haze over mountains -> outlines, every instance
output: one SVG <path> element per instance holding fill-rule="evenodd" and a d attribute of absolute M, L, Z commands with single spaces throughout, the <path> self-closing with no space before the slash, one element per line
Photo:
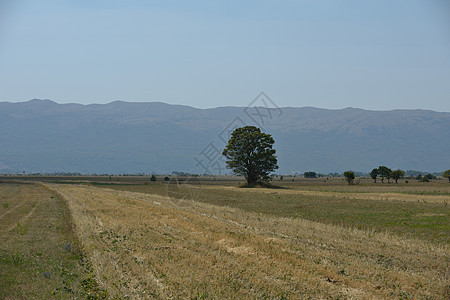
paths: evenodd
<path fill-rule="evenodd" d="M 442 171 L 450 168 L 450 113 L 418 110 L 370 111 L 352 108 L 331 110 L 308 107 L 299 108 L 253 107 L 222 107 L 210 109 L 203 109 L 157 102 L 147 103 L 131 103 L 118 101 L 107 104 L 58 104 L 49 100 L 35 100 L 19 103 L 0 102 L 0 172 L 37 172 L 124 173 L 169 173 L 176 171 L 195 173 L 227 173 L 220 155 L 230 130 L 237 126 L 248 125 L 260 126 L 274 137 L 280 168 L 277 173 L 288 174 L 312 171 L 325 173 L 351 170 L 367 172 L 380 165 L 386 165 L 392 168 L 411 169 L 427 171 Z"/>

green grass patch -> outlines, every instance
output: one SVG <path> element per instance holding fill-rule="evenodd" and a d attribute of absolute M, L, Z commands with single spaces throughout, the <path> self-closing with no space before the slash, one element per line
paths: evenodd
<path fill-rule="evenodd" d="M 20 235 L 23 235 L 27 233 L 29 229 L 28 225 L 24 224 L 26 225 L 19 223 L 21 222 L 17 222 L 15 229 L 15 232 Z"/>
<path fill-rule="evenodd" d="M 450 192 L 445 190 L 433 190 L 431 191 L 407 191 L 403 193 L 407 194 L 422 195 L 431 195 L 446 196 L 450 196 Z"/>
<path fill-rule="evenodd" d="M 0 221 L 0 291 L 0 299 L 47 299 L 51 298 L 64 299 L 105 299 L 108 294 L 97 286 L 87 286 L 82 283 L 87 279 L 95 282 L 89 262 L 84 255 L 76 236 L 72 229 L 71 216 L 63 200 L 41 186 L 35 185 L 11 185 L 5 184 L 0 187 L 0 195 L 14 207 L 16 203 L 22 203 L 23 209 L 14 209 Z M 8 223 L 16 224 L 12 230 L 3 230 Z M 32 194 L 34 200 L 29 200 Z"/>

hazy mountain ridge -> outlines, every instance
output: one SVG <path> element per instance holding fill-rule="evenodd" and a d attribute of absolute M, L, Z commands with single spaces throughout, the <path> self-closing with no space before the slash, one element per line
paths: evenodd
<path fill-rule="evenodd" d="M 159 102 L 145 103 L 133 103 L 117 101 L 106 104 L 57 104 L 51 100 L 35 100 L 19 103 L 0 102 L 0 170 L 39 172 L 66 171 L 88 173 L 125 173 L 146 172 L 169 173 L 175 170 L 202 173 L 194 158 L 213 140 L 219 148 L 218 136 L 237 116 L 248 125 L 255 124 L 244 112 L 244 107 L 225 107 L 202 109 L 179 105 L 171 105 Z M 450 168 L 450 113 L 419 110 L 372 111 L 350 108 L 331 110 L 310 107 L 298 108 L 287 107 L 281 109 L 282 114 L 267 121 L 264 129 L 273 135 L 279 159 L 280 173 L 302 172 L 310 170 L 323 172 L 348 170 L 367 171 L 382 164 L 395 168 L 438 171 Z"/>

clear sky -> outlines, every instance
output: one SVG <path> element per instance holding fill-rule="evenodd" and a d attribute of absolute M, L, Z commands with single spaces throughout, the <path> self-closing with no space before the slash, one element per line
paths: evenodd
<path fill-rule="evenodd" d="M 326 108 L 356 107 L 366 109 L 385 110 L 402 108 L 413 109 L 418 108 L 450 112 L 450 0 L 311 0 L 307 1 L 279 0 L 220 1 L 82 0 L 0 0 L 0 101 L 22 102 L 33 98 L 50 99 L 60 103 L 106 103 L 117 100 L 130 101 L 159 101 L 203 108 L 221 106 L 246 106 L 261 91 L 265 92 L 280 106 L 312 106 Z"/>

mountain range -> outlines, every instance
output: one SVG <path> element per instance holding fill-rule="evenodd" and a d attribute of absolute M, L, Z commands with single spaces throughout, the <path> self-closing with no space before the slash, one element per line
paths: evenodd
<path fill-rule="evenodd" d="M 209 109 L 201 109 L 179 105 L 171 105 L 159 102 L 127 102 L 117 101 L 106 104 L 58 104 L 52 101 L 36 99 L 19 103 L 0 102 L 0 172 L 70 172 L 107 174 L 142 173 L 168 174 L 177 171 L 192 173 L 230 173 L 225 168 L 221 154 L 230 133 L 234 128 L 246 125 L 255 125 L 273 136 L 277 152 L 279 169 L 275 172 L 282 174 L 302 173 L 306 171 L 314 171 L 324 173 L 350 170 L 368 172 L 381 164 L 393 168 L 439 171 L 450 169 L 450 113 L 424 110 L 407 110 L 373 111 L 351 108 L 333 110 L 310 107 L 277 107 L 268 103 L 245 107 L 221 107 Z"/>

